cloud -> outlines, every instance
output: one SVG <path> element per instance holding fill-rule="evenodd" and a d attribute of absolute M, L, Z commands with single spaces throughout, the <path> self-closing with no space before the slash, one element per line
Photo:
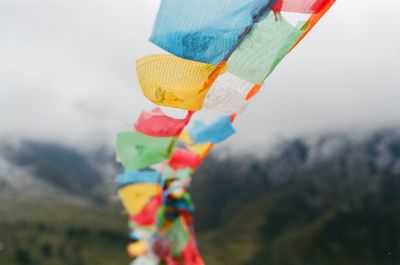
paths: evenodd
<path fill-rule="evenodd" d="M 117 131 L 130 129 L 140 110 L 153 107 L 141 93 L 134 75 L 132 60 L 146 55 L 163 52 L 147 41 L 157 11 L 158 1 L 136 1 L 118 0 L 114 1 L 72 0 L 67 2 L 59 0 L 40 0 L 33 2 L 25 0 L 3 0 L 0 5 L 0 32 L 2 39 L 0 46 L 0 115 L 0 135 L 17 135 L 26 137 L 55 140 L 78 145 L 104 142 L 111 145 Z M 244 114 L 240 116 L 236 125 L 239 132 L 227 145 L 239 141 L 242 146 L 259 142 L 271 141 L 277 137 L 287 137 L 337 129 L 360 129 L 400 122 L 400 95 L 398 69 L 400 38 L 399 30 L 396 26 L 400 5 L 395 1 L 388 1 L 383 5 L 376 1 L 347 0 L 338 2 L 309 36 L 281 64 L 267 81 L 265 89 L 258 95 Z"/>
<path fill-rule="evenodd" d="M 133 120 L 138 110 L 146 105 L 145 101 L 137 88 L 133 73 L 132 61 L 148 46 L 145 36 L 149 33 L 156 8 L 143 1 L 72 1 L 67 3 L 62 1 L 49 1 L 41 0 L 33 4 L 28 1 L 3 1 L 0 10 L 2 20 L 0 32 L 6 41 L 0 44 L 1 95 L 0 100 L 0 119 L 7 122 L 1 124 L 0 130 L 1 134 L 14 134 L 31 137 L 74 142 L 85 142 L 93 134 L 105 133 L 111 135 L 114 130 L 120 130 Z M 100 115 L 96 117 L 80 107 L 81 105 L 92 106 L 104 112 L 115 113 L 115 115 Z M 120 120 L 109 120 L 120 115 Z"/>

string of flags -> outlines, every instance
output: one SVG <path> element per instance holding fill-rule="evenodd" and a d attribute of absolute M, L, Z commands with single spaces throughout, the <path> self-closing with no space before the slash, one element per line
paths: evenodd
<path fill-rule="evenodd" d="M 115 179 L 119 187 L 119 197 L 129 217 L 129 242 L 127 249 L 129 256 L 133 258 L 132 265 L 203 265 L 204 261 L 199 252 L 193 224 L 194 207 L 189 191 L 192 176 L 214 145 L 227 139 L 236 132 L 233 123 L 237 115 L 245 110 L 251 98 L 261 90 L 266 79 L 281 61 L 306 35 L 329 9 L 336 0 L 162 0 L 150 40 L 169 54 L 147 56 L 136 61 L 136 70 L 140 86 L 145 97 L 158 106 L 151 111 L 142 111 L 131 132 L 118 133 L 115 146 L 117 161 L 121 163 L 125 171 Z M 193 116 L 204 107 L 223 114 L 209 124 L 197 120 L 192 121 Z M 168 117 L 159 106 L 176 108 L 186 112 L 181 118 Z M 307 15 L 307 19 L 294 24 L 285 19 L 286 14 L 296 14 Z"/>

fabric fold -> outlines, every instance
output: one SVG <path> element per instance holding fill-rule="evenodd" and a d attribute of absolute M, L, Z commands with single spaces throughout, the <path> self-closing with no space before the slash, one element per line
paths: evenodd
<path fill-rule="evenodd" d="M 189 132 L 188 130 L 184 130 L 180 135 L 179 138 L 184 144 L 187 149 L 203 158 L 208 154 L 211 149 L 213 145 L 213 144 L 209 142 L 205 143 L 199 144 L 194 143 L 192 139 L 191 140 Z"/>
<path fill-rule="evenodd" d="M 130 220 L 134 222 L 138 225 L 144 227 L 154 225 L 156 221 L 157 214 L 156 214 L 158 210 L 162 204 L 162 201 L 161 196 L 153 196 L 155 197 L 151 198 L 149 202 L 144 206 L 140 212 L 135 215 L 130 215 Z"/>
<path fill-rule="evenodd" d="M 198 155 L 187 150 L 182 148 L 177 148 L 173 153 L 170 160 L 169 161 L 169 166 L 175 170 L 183 169 L 186 168 L 190 168 L 194 170 L 199 166 L 203 159 Z"/>
<path fill-rule="evenodd" d="M 278 20 L 276 20 L 274 15 L 270 14 L 267 18 L 254 25 L 252 31 L 247 35 L 239 46 L 233 53 L 227 62 L 228 66 L 229 72 L 249 82 L 259 84 L 263 84 L 265 80 L 271 73 L 279 63 L 290 51 L 297 41 L 305 31 L 299 27 L 294 27 L 282 17 Z"/>
<path fill-rule="evenodd" d="M 136 184 L 122 187 L 119 191 L 119 196 L 127 212 L 131 215 L 135 215 L 139 213 L 143 208 L 150 200 L 154 196 L 161 194 L 161 187 L 157 184 L 141 183 L 143 184 Z"/>
<path fill-rule="evenodd" d="M 254 84 L 240 78 L 232 74 L 229 71 L 219 76 L 210 89 L 205 101 L 205 107 L 209 109 L 221 112 L 228 113 L 239 113 L 243 112 L 246 108 L 248 103 L 246 100 L 246 96 L 251 89 L 253 88 Z"/>
<path fill-rule="evenodd" d="M 159 183 L 161 179 L 161 175 L 158 171 L 151 169 L 147 169 L 143 170 L 131 170 L 124 172 L 124 174 L 117 176 L 116 181 L 117 184 L 121 186 L 138 183 Z"/>
<path fill-rule="evenodd" d="M 144 94 L 149 100 L 158 105 L 171 107 L 194 111 L 201 109 L 208 90 L 217 77 L 224 68 L 221 66 L 216 67 L 209 64 L 202 63 L 186 60 L 170 55 L 155 55 L 139 59 L 136 63 L 137 76 L 142 90 Z"/>
<path fill-rule="evenodd" d="M 150 40 L 152 42 L 163 49 L 179 57 L 195 61 L 207 63 L 213 65 L 217 65 L 227 57 L 232 49 L 236 46 L 245 30 L 252 26 L 256 19 L 269 12 L 275 0 L 231 0 L 227 1 L 201 0 L 162 0 L 160 6 L 157 17 Z"/>
<path fill-rule="evenodd" d="M 222 116 L 213 122 L 207 125 L 200 121 L 195 121 L 193 126 L 189 130 L 189 135 L 193 142 L 198 143 L 205 143 L 210 142 L 215 144 L 223 141 L 235 133 L 237 132 L 233 127 L 231 121 L 231 116 Z"/>
<path fill-rule="evenodd" d="M 273 6 L 272 10 L 276 13 L 278 13 L 282 11 L 287 12 L 303 13 L 308 14 L 315 14 L 321 11 L 321 10 L 327 3 L 331 1 L 332 0 L 277 0 L 276 4 Z"/>
<path fill-rule="evenodd" d="M 169 159 L 176 144 L 176 137 L 163 137 L 163 138 L 144 135 L 138 132 L 127 132 L 118 134 L 115 148 L 117 155 L 117 160 L 124 166 L 125 170 L 131 170 L 142 169 Z"/>
<path fill-rule="evenodd" d="M 168 116 L 158 107 L 149 112 L 143 110 L 133 128 L 137 131 L 150 136 L 161 137 L 169 137 L 178 136 L 184 128 L 188 123 L 194 112 L 189 111 L 184 119 L 177 119 Z"/>

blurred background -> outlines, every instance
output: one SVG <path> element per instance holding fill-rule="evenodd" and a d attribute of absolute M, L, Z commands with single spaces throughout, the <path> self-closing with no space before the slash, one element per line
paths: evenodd
<path fill-rule="evenodd" d="M 253 100 L 244 114 L 235 123 L 238 133 L 223 144 L 214 149 L 193 178 L 192 193 L 196 208 L 195 224 L 202 252 L 208 265 L 400 265 L 400 82 L 398 62 L 400 58 L 400 3 L 396 0 L 339 0 L 309 35 L 278 67 L 268 80 L 263 91 Z M 115 162 L 113 143 L 117 132 L 130 130 L 140 111 L 154 107 L 141 94 L 133 70 L 133 61 L 142 56 L 163 52 L 147 41 L 159 4 L 157 0 L 78 0 L 65 1 L 57 0 L 1 0 L 0 8 L 0 265 L 11 265 L 117 265 L 129 263 L 124 247 L 128 241 L 126 219 L 116 195 L 114 176 L 123 170 Z M 217 114 L 205 111 L 196 118 L 209 119 Z"/>

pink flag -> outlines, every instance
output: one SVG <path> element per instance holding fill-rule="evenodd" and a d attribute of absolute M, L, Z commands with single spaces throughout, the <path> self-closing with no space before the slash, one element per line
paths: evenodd
<path fill-rule="evenodd" d="M 195 169 L 199 166 L 202 161 L 202 158 L 198 155 L 193 153 L 188 150 L 181 148 L 176 148 L 169 162 L 169 166 L 176 170 L 191 167 L 189 168 Z"/>
<path fill-rule="evenodd" d="M 181 133 L 183 129 L 189 122 L 193 112 L 189 111 L 184 119 L 177 119 L 170 117 L 163 113 L 161 109 L 157 107 L 150 112 L 142 111 L 137 121 L 134 126 L 134 129 L 139 132 L 145 134 L 149 136 L 162 137 L 170 137 L 177 136 Z"/>
<path fill-rule="evenodd" d="M 161 205 L 162 204 L 162 200 L 160 195 L 152 198 L 143 208 L 138 214 L 130 216 L 130 220 L 135 222 L 137 225 L 142 226 L 149 226 L 154 224 L 156 220 L 157 215 L 157 211 Z"/>
<path fill-rule="evenodd" d="M 197 246 L 194 239 L 192 238 L 188 243 L 184 250 L 183 251 L 182 255 L 183 255 L 184 264 L 187 265 L 204 265 L 204 262 L 202 258 L 199 253 Z"/>
<path fill-rule="evenodd" d="M 330 0 L 278 0 L 272 9 L 275 13 L 278 13 L 282 11 L 287 12 L 293 12 L 310 14 L 314 14 L 319 12 Z"/>

